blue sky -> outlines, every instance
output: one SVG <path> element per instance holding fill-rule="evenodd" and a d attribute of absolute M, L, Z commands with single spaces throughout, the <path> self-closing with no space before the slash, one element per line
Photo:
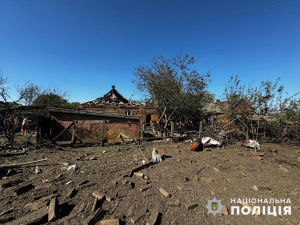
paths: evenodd
<path fill-rule="evenodd" d="M 4 75 L 8 77 L 10 86 L 21 84 L 29 80 L 45 88 L 52 86 L 69 93 L 69 100 L 82 102 L 99 97 L 109 91 L 112 85 L 126 97 L 138 98 L 133 95 L 135 88 L 131 82 L 133 78 L 133 69 L 141 64 L 148 64 L 153 56 L 172 57 L 181 51 L 195 57 L 196 61 L 195 67 L 201 75 L 211 71 L 212 81 L 207 89 L 216 94 L 216 97 L 221 98 L 226 84 L 231 75 L 238 75 L 243 82 L 258 84 L 263 80 L 275 81 L 277 77 L 282 77 L 281 82 L 289 93 L 293 94 L 299 91 L 300 75 L 300 1 L 294 0 L 246 1 L 218 0 L 212 1 L 170 0 L 112 0 L 108 1 L 94 0 L 0 0 L 0 66 Z"/>

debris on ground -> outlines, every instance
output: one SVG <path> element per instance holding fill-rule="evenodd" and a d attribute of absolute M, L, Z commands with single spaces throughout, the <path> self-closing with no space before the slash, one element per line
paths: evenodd
<path fill-rule="evenodd" d="M 209 137 L 205 137 L 201 140 L 202 142 L 204 147 L 208 147 L 213 146 L 219 147 L 220 146 L 220 142 L 213 139 Z"/>
<path fill-rule="evenodd" d="M 191 151 L 203 151 L 203 146 L 202 139 L 200 138 L 196 140 L 190 148 Z"/>
<path fill-rule="evenodd" d="M 170 198 L 171 196 L 171 194 L 166 191 L 162 188 L 159 189 L 159 190 L 165 197 Z"/>
<path fill-rule="evenodd" d="M 293 207 L 299 206 L 300 202 L 297 194 L 300 190 L 299 175 L 300 162 L 294 152 L 300 150 L 298 145 L 290 145 L 285 148 L 278 144 L 265 144 L 267 149 L 281 149 L 279 154 L 275 156 L 266 151 L 263 157 L 256 155 L 249 157 L 249 152 L 239 150 L 240 144 L 227 147 L 226 151 L 218 150 L 214 152 L 204 151 L 199 155 L 190 153 L 190 143 L 181 142 L 175 145 L 168 143 L 148 143 L 142 146 L 134 146 L 120 152 L 116 146 L 110 146 L 103 148 L 96 147 L 72 148 L 63 150 L 42 148 L 30 150 L 26 155 L 0 156 L 2 165 L 14 166 L 1 168 L 0 175 L 0 222 L 10 224 L 92 224 L 111 225 L 128 224 L 147 225 L 162 224 L 213 224 L 215 218 L 204 211 L 208 199 L 218 198 L 223 202 L 222 215 L 217 218 L 219 224 L 228 224 L 228 217 L 231 224 L 240 224 L 240 217 L 230 217 L 230 201 L 233 193 L 240 193 L 236 198 L 242 197 L 249 198 L 255 195 L 266 196 L 263 198 L 282 198 L 283 190 L 290 190 L 290 197 Z M 249 217 L 243 218 L 245 224 L 264 224 L 266 217 Z M 300 220 L 300 214 L 295 213 L 284 218 L 287 223 L 294 224 Z M 153 147 L 156 151 L 156 155 L 161 157 L 162 151 L 165 158 L 159 163 L 155 163 L 152 157 Z M 282 224 L 282 217 L 268 217 L 273 224 Z M 32 164 L 18 165 L 27 162 L 32 162 L 42 158 L 50 160 L 36 162 Z M 181 150 L 180 154 L 174 151 L 174 147 Z M 90 160 L 91 156 L 95 156 L 98 160 Z M 251 205 L 244 205 L 252 209 L 256 209 Z M 259 161 L 255 158 L 264 158 L 264 161 Z M 133 155 L 137 157 L 137 161 L 133 160 Z M 201 146 L 202 141 L 196 143 Z"/>
<path fill-rule="evenodd" d="M 162 161 L 162 160 L 161 156 L 155 148 L 153 148 L 152 155 L 152 159 L 153 163 L 158 163 Z"/>
<path fill-rule="evenodd" d="M 254 149 L 255 148 L 259 150 L 261 149 L 260 144 L 256 141 L 252 140 L 248 140 L 242 145 L 249 148 L 253 148 Z"/>

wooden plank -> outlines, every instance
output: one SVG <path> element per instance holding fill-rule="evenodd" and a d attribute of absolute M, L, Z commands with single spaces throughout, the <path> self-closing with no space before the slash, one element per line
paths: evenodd
<path fill-rule="evenodd" d="M 153 211 L 150 216 L 149 220 L 147 221 L 146 225 L 155 225 L 157 224 L 160 213 L 159 211 Z"/>
<path fill-rule="evenodd" d="M 63 224 L 64 225 L 72 225 L 72 224 L 68 219 L 64 219 L 62 220 Z"/>
<path fill-rule="evenodd" d="M 5 224 L 10 221 L 14 220 L 14 217 L 12 216 L 8 216 L 6 217 L 0 218 L 0 224 L 4 224 L 5 222 Z"/>
<path fill-rule="evenodd" d="M 15 196 L 15 197 L 32 189 L 33 187 L 32 183 L 28 183 L 30 184 L 26 184 L 16 188 L 16 189 L 11 192 L 11 196 Z"/>
<path fill-rule="evenodd" d="M 23 165 L 26 165 L 35 163 L 49 160 L 46 158 L 44 159 L 33 161 L 22 163 L 15 164 L 5 165 L 0 165 L 0 168 L 6 168 L 19 167 Z"/>
<path fill-rule="evenodd" d="M 50 201 L 53 196 L 54 198 L 54 195 L 50 196 L 48 196 L 40 199 L 36 201 L 29 203 L 27 203 L 24 207 L 25 211 L 26 210 L 34 211 L 44 207 L 47 206 Z"/>
<path fill-rule="evenodd" d="M 76 140 L 75 132 L 76 130 L 76 123 L 74 120 L 74 123 L 72 135 L 71 143 L 74 144 Z"/>
<path fill-rule="evenodd" d="M 100 219 L 102 219 L 105 213 L 102 208 L 99 208 L 98 210 L 91 215 L 86 218 L 83 222 L 82 224 L 85 225 L 93 225 L 97 223 Z"/>
<path fill-rule="evenodd" d="M 66 132 L 74 125 L 74 121 L 60 133 L 50 141 L 54 142 L 62 135 Z"/>
<path fill-rule="evenodd" d="M 159 189 L 159 190 L 164 196 L 168 198 L 171 197 L 171 194 L 166 191 L 162 188 Z"/>
<path fill-rule="evenodd" d="M 57 218 L 58 208 L 58 201 L 57 197 L 56 197 L 52 198 L 52 199 L 49 206 L 48 221 L 49 222 Z"/>
<path fill-rule="evenodd" d="M 36 186 L 34 190 L 33 197 L 34 199 L 38 199 L 45 196 L 53 194 L 53 190 L 51 186 L 37 186 L 37 188 Z"/>
<path fill-rule="evenodd" d="M 100 221 L 99 225 L 119 225 L 120 223 L 119 224 L 119 219 L 104 219 Z"/>
<path fill-rule="evenodd" d="M 101 204 L 100 205 L 100 200 L 96 197 L 95 196 L 94 202 L 92 208 L 92 212 L 94 212 L 99 208 Z"/>
<path fill-rule="evenodd" d="M 135 172 L 134 174 L 136 177 L 140 177 L 143 178 L 144 176 L 144 174 L 139 172 Z"/>
<path fill-rule="evenodd" d="M 76 213 L 78 214 L 73 213 L 71 214 L 65 218 L 69 221 L 70 221 L 77 217 L 78 217 L 82 214 L 80 213 Z"/>
<path fill-rule="evenodd" d="M 83 181 L 79 183 L 78 182 L 77 188 L 80 188 L 80 186 L 89 182 L 88 180 L 85 180 Z"/>
<path fill-rule="evenodd" d="M 20 218 L 9 223 L 6 224 L 8 225 L 12 225 L 29 224 L 39 224 L 39 220 L 40 221 L 45 217 L 47 216 L 48 212 L 48 211 L 47 207 L 43 207 L 45 208 L 42 208 L 29 214 L 27 214 L 24 216 Z"/>
<path fill-rule="evenodd" d="M 23 182 L 23 180 L 17 179 L 19 180 L 10 181 L 1 185 L 0 188 L 0 189 L 4 188 L 8 188 L 14 186 L 15 186 Z"/>
<path fill-rule="evenodd" d="M 104 201 L 105 199 L 105 195 L 100 193 L 101 192 L 95 191 L 94 191 L 92 195 L 97 198 L 99 199 L 97 200 Z"/>
<path fill-rule="evenodd" d="M 142 217 L 144 216 L 144 215 L 147 211 L 147 209 L 142 209 L 136 213 L 134 217 L 132 217 L 130 221 L 134 224 Z"/>
<path fill-rule="evenodd" d="M 120 204 L 120 202 L 118 201 L 116 202 L 115 202 L 113 206 L 109 209 L 109 214 L 111 215 L 115 212 L 117 208 Z"/>
<path fill-rule="evenodd" d="M 49 202 L 50 201 L 46 202 L 48 201 L 34 201 L 36 202 L 28 203 L 24 206 L 24 208 L 25 210 L 34 211 L 47 206 Z"/>
<path fill-rule="evenodd" d="M 114 197 L 109 195 L 106 195 L 106 199 L 105 197 L 106 201 L 111 202 L 114 200 Z"/>
<path fill-rule="evenodd" d="M 71 198 L 76 194 L 77 190 L 74 188 L 73 188 L 67 193 L 66 198 Z"/>
<path fill-rule="evenodd" d="M 79 207 L 77 211 L 77 213 L 83 212 L 85 209 L 87 204 L 86 203 L 82 203 Z"/>
<path fill-rule="evenodd" d="M 88 184 L 84 184 L 79 186 L 79 190 L 83 190 L 82 189 L 96 185 L 96 183 L 86 183 Z"/>

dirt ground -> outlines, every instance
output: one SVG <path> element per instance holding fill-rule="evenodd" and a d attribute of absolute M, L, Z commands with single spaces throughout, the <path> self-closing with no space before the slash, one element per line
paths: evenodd
<path fill-rule="evenodd" d="M 93 192 L 98 191 L 106 196 L 109 201 L 104 201 L 102 207 L 106 215 L 110 214 L 120 220 L 120 224 L 132 224 L 131 218 L 143 211 L 142 216 L 135 224 L 145 224 L 156 210 L 160 212 L 158 224 L 190 225 L 201 224 L 300 224 L 300 145 L 291 143 L 281 144 L 274 144 L 262 143 L 263 157 L 253 156 L 248 153 L 254 150 L 242 148 L 240 143 L 221 148 L 206 148 L 200 152 L 190 152 L 191 142 L 169 143 L 162 141 L 144 143 L 141 147 L 134 144 L 99 147 L 74 148 L 66 147 L 65 149 L 28 147 L 25 154 L 21 150 L 0 150 L 0 164 L 4 165 L 25 162 L 47 158 L 49 160 L 38 163 L 22 166 L 12 170 L 17 174 L 7 175 L 7 169 L 1 169 L 0 182 L 2 186 L 0 193 L 0 220 L 3 224 L 9 220 L 15 220 L 31 213 L 29 209 L 24 207 L 27 203 L 34 202 L 34 188 L 17 196 L 11 196 L 11 192 L 23 184 L 30 182 L 35 187 L 49 185 L 59 202 L 58 218 L 52 222 L 47 222 L 47 217 L 42 218 L 37 224 L 67 224 L 66 217 L 71 224 L 80 224 L 90 214 L 94 200 Z M 239 204 L 231 203 L 231 199 L 246 198 L 264 198 L 290 199 L 291 204 L 274 204 L 276 205 L 292 205 L 292 214 L 279 216 L 265 215 L 229 215 L 218 214 L 214 217 L 205 207 L 215 196 L 223 205 L 229 207 Z M 154 147 L 166 156 L 163 161 L 140 170 L 148 179 L 131 176 L 124 176 L 130 169 L 142 164 L 143 160 L 151 160 L 151 151 Z M 168 199 L 159 190 L 161 187 L 172 195 Z M 8 187 L 4 185 L 12 181 L 20 181 L 21 183 Z M 66 170 L 67 166 L 76 164 L 76 169 Z M 72 188 L 76 189 L 73 196 L 67 197 Z M 278 149 L 278 153 L 269 153 L 268 149 Z M 213 182 L 206 182 L 202 178 L 212 178 Z M 197 204 L 195 208 L 188 210 L 187 206 Z M 36 166 L 41 169 L 40 173 L 35 173 Z M 84 185 L 78 186 L 82 181 L 86 181 Z M 12 209 L 3 215 L 8 209 Z M 83 209 L 78 210 L 82 205 Z M 145 187 L 149 188 L 141 191 Z"/>

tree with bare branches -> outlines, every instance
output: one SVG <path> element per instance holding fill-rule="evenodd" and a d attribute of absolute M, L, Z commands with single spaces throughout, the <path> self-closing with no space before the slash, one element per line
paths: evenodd
<path fill-rule="evenodd" d="M 1 100 L 0 104 L 1 118 L 3 122 L 3 129 L 5 136 L 8 141 L 9 146 L 14 142 L 15 136 L 16 131 L 20 128 L 23 115 L 30 109 L 22 106 L 30 106 L 36 98 L 40 95 L 41 89 L 40 87 L 30 82 L 26 82 L 23 86 L 16 86 L 16 90 L 17 96 L 15 101 L 10 101 L 10 94 L 12 90 L 7 84 L 7 78 L 3 76 L 2 72 L 0 70 L 0 100 Z"/>

